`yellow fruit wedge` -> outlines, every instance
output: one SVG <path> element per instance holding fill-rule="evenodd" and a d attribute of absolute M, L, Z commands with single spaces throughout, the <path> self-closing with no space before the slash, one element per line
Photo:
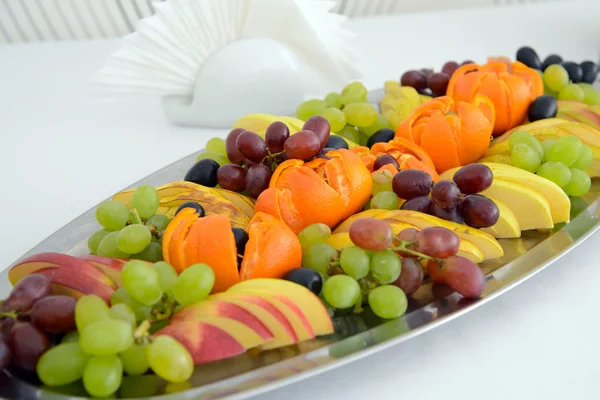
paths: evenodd
<path fill-rule="evenodd" d="M 488 233 L 497 239 L 504 238 L 519 238 L 521 235 L 521 227 L 515 215 L 508 206 L 499 200 L 495 200 L 495 204 L 498 206 L 500 216 L 496 224 L 491 227 L 480 229 L 484 232 Z"/>

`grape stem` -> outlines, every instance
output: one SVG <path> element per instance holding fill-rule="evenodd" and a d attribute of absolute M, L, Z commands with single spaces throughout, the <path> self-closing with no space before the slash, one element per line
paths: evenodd
<path fill-rule="evenodd" d="M 142 220 L 136 208 L 131 210 L 132 222 L 134 224 L 142 224 Z"/>
<path fill-rule="evenodd" d="M 142 341 L 143 339 L 144 338 L 148 336 L 148 331 L 151 326 L 151 322 L 150 319 L 146 319 L 138 326 L 134 333 L 134 339 L 137 341 Z"/>
<path fill-rule="evenodd" d="M 17 318 L 21 315 L 19 313 L 15 312 L 8 312 L 0 311 L 0 318 L 4 318 L 5 317 L 15 319 L 19 319 Z"/>
<path fill-rule="evenodd" d="M 355 305 L 353 311 L 353 312 L 357 314 L 362 313 L 363 309 L 362 307 L 363 299 L 363 294 L 361 293 L 358 300 Z"/>
<path fill-rule="evenodd" d="M 342 268 L 339 260 L 334 260 L 328 264 L 326 272 L 328 276 L 340 275 L 345 273 L 344 272 Z"/>
<path fill-rule="evenodd" d="M 414 255 L 420 259 L 424 259 L 435 262 L 441 265 L 443 262 L 442 260 L 434 257 L 429 256 L 417 251 L 407 248 L 414 243 L 410 241 L 400 241 L 400 245 L 395 247 L 391 247 L 390 250 L 397 252 L 402 252 L 406 254 Z"/>

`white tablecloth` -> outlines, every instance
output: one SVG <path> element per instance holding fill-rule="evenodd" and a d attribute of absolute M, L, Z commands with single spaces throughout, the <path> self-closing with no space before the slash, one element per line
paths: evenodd
<path fill-rule="evenodd" d="M 92 101 L 87 83 L 94 72 L 118 45 L 117 41 L 0 46 L 0 211 L 0 268 L 4 268 L 48 235 L 113 193 L 165 165 L 201 148 L 211 136 L 227 132 L 174 127 L 164 117 L 155 98 L 132 103 L 97 105 Z M 441 399 L 600 399 L 600 348 L 596 334 L 600 326 L 592 304 L 600 281 L 600 269 L 595 258 L 600 239 L 597 235 L 545 271 L 502 297 L 460 318 L 408 342 L 345 367 L 265 395 L 264 399 Z M 576 61 L 600 59 L 600 3 L 594 0 L 539 5 L 468 10 L 351 21 L 351 27 L 361 34 L 354 43 L 366 56 L 360 66 L 365 74 L 364 82 L 371 88 L 380 87 L 385 79 L 397 79 L 406 68 L 440 67 L 446 60 L 472 59 L 483 62 L 488 55 L 512 55 L 523 43 L 535 47 L 542 56 L 554 52 Z"/>

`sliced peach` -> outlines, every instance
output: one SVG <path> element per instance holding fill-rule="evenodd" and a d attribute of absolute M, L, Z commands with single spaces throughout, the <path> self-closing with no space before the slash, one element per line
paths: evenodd
<path fill-rule="evenodd" d="M 115 290 L 111 287 L 106 285 L 85 274 L 78 274 L 68 268 L 47 268 L 45 269 L 38 270 L 34 273 L 43 275 L 50 279 L 51 282 L 56 285 L 61 285 L 66 288 L 74 290 L 83 293 L 87 295 L 94 294 L 100 297 L 108 303 Z M 63 292 L 60 294 L 64 294 L 64 288 Z"/>
<path fill-rule="evenodd" d="M 79 257 L 85 260 L 95 267 L 111 279 L 115 284 L 118 288 L 122 287 L 121 274 L 122 269 L 125 264 L 128 260 L 98 256 L 96 255 L 86 255 Z"/>

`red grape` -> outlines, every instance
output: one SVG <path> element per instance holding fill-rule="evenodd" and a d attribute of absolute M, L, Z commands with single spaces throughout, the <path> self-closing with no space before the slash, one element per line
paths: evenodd
<path fill-rule="evenodd" d="M 443 271 L 441 268 L 441 265 L 434 261 L 429 260 L 427 263 L 427 272 L 431 279 L 436 282 L 444 283 L 445 279 Z"/>
<path fill-rule="evenodd" d="M 433 95 L 432 90 L 428 88 L 425 88 L 417 90 L 418 93 L 422 95 L 432 97 Z"/>
<path fill-rule="evenodd" d="M 12 328 L 16 322 L 15 318 L 10 317 L 6 317 L 1 319 L 0 320 L 0 341 L 6 339 L 8 336 Z"/>
<path fill-rule="evenodd" d="M 237 139 L 240 135 L 246 129 L 238 128 L 231 131 L 226 138 L 226 153 L 229 160 L 233 163 L 239 163 L 244 162 L 245 158 L 240 152 L 237 146 Z"/>
<path fill-rule="evenodd" d="M 457 206 L 460 202 L 461 198 L 461 194 L 460 190 L 457 185 L 453 182 L 448 180 L 442 180 L 434 184 L 431 192 L 431 196 L 434 202 L 439 206 L 443 208 L 451 208 Z"/>
<path fill-rule="evenodd" d="M 445 282 L 457 292 L 467 298 L 477 298 L 482 294 L 486 286 L 486 277 L 478 266 L 466 258 L 459 256 L 452 256 L 446 259 L 442 267 Z"/>
<path fill-rule="evenodd" d="M 467 195 L 463 200 L 461 204 L 461 211 L 466 225 L 476 228 L 485 228 L 493 226 L 499 220 L 499 210 L 496 204 L 490 199 L 481 195 L 473 194 L 471 195 Z"/>
<path fill-rule="evenodd" d="M 419 230 L 418 230 L 414 228 L 406 228 L 399 232 L 397 236 L 398 239 L 402 241 L 406 241 L 415 242 L 417 239 L 417 235 L 418 237 Z"/>
<path fill-rule="evenodd" d="M 434 73 L 429 77 L 427 81 L 430 88 L 434 97 L 445 96 L 447 88 L 449 81 L 449 75 L 444 73 Z"/>
<path fill-rule="evenodd" d="M 475 64 L 475 61 L 470 60 L 466 60 L 464 61 L 459 65 L 462 66 L 470 64 Z"/>
<path fill-rule="evenodd" d="M 441 282 L 434 281 L 431 287 L 431 291 L 432 295 L 435 299 L 440 300 L 445 298 L 451 295 L 456 292 L 454 289 L 445 283 Z"/>
<path fill-rule="evenodd" d="M 433 69 L 424 68 L 420 70 L 421 73 L 425 75 L 426 78 L 428 78 L 434 73 Z"/>
<path fill-rule="evenodd" d="M 0 371 L 1 371 L 8 367 L 10 363 L 11 356 L 7 346 L 4 341 L 0 340 Z"/>
<path fill-rule="evenodd" d="M 15 285 L 7 299 L 5 300 L 0 309 L 2 311 L 9 311 L 24 312 L 30 310 L 34 303 L 41 298 L 48 296 L 52 293 L 52 288 L 50 280 L 45 276 L 38 274 L 31 274 L 22 279 Z"/>
<path fill-rule="evenodd" d="M 41 356 L 50 346 L 50 342 L 46 334 L 28 322 L 18 322 L 11 331 L 6 341 L 8 347 L 12 357 L 12 361 L 19 367 L 25 371 L 33 373 L 36 369 L 37 362 Z"/>
<path fill-rule="evenodd" d="M 476 164 L 470 164 L 459 169 L 454 175 L 453 180 L 457 185 L 463 194 L 473 194 L 482 192 L 491 186 L 493 181 L 493 174 L 490 168 L 484 164 L 474 163 Z"/>
<path fill-rule="evenodd" d="M 246 187 L 248 192 L 250 196 L 256 198 L 265 190 L 269 187 L 271 177 L 271 173 L 270 169 L 266 166 L 261 164 L 257 164 L 250 167 L 247 172 L 245 180 Z"/>
<path fill-rule="evenodd" d="M 428 196 L 419 196 L 421 197 L 416 197 L 406 201 L 402 205 L 399 209 L 407 210 L 411 210 L 429 214 L 431 213 L 431 209 L 433 204 L 433 200 Z"/>
<path fill-rule="evenodd" d="M 409 70 L 402 75 L 400 80 L 401 86 L 408 86 L 412 87 L 417 90 L 423 89 L 427 88 L 427 83 L 425 74 L 423 72 L 414 70 Z"/>
<path fill-rule="evenodd" d="M 423 282 L 424 276 L 423 268 L 421 264 L 417 259 L 411 258 L 402 258 L 402 267 L 400 276 L 393 284 L 403 290 L 406 295 L 412 295 L 419 289 Z"/>
<path fill-rule="evenodd" d="M 429 195 L 433 183 L 432 178 L 430 175 L 423 171 L 415 169 L 409 169 L 398 172 L 394 177 L 392 183 L 392 187 L 397 196 L 402 199 L 409 200 L 416 197 Z"/>
<path fill-rule="evenodd" d="M 369 250 L 382 250 L 386 249 L 391 245 L 393 237 L 393 232 L 391 226 L 387 223 L 385 221 L 371 218 L 367 218 L 363 219 L 360 219 L 352 223 L 349 230 L 349 234 L 350 238 L 355 245 L 361 248 Z"/>
<path fill-rule="evenodd" d="M 266 142 L 267 146 L 272 153 L 277 153 L 283 151 L 285 141 L 289 138 L 290 134 L 288 126 L 284 123 L 280 121 L 276 121 L 269 125 L 267 129 L 265 134 Z"/>
<path fill-rule="evenodd" d="M 376 171 L 385 165 L 390 164 L 392 164 L 396 169 L 400 168 L 396 160 L 391 155 L 385 154 L 383 155 L 378 157 L 375 161 L 373 166 L 373 170 Z"/>
<path fill-rule="evenodd" d="M 442 219 L 454 222 L 461 224 L 465 222 L 462 215 L 457 207 L 451 208 L 443 208 L 434 203 L 431 208 L 431 215 L 435 216 Z"/>
<path fill-rule="evenodd" d="M 319 116 L 313 116 L 306 121 L 303 126 L 302 130 L 306 130 L 311 131 L 316 135 L 319 140 L 319 150 L 323 149 L 326 145 L 329 139 L 330 135 L 330 125 L 327 119 L 323 117 Z"/>
<path fill-rule="evenodd" d="M 250 131 L 244 131 L 238 136 L 236 143 L 238 148 L 240 152 L 245 158 L 250 160 L 256 163 L 260 163 L 268 154 L 267 147 L 266 143 L 262 137 L 255 133 Z"/>
<path fill-rule="evenodd" d="M 442 72 L 448 75 L 448 76 L 452 76 L 452 75 L 456 70 L 459 66 L 457 62 L 453 61 L 448 61 L 450 62 L 446 62 L 442 68 Z"/>
<path fill-rule="evenodd" d="M 289 158 L 294 159 L 306 160 L 316 155 L 321 149 L 319 139 L 313 131 L 303 130 L 296 133 L 286 140 L 284 147 L 286 153 Z"/>
<path fill-rule="evenodd" d="M 75 298 L 68 296 L 57 295 L 46 297 L 36 302 L 31 311 L 31 322 L 37 327 L 43 331 L 49 333 L 62 333 L 69 332 L 76 329 L 74 313 L 76 302 Z"/>
<path fill-rule="evenodd" d="M 418 251 L 431 257 L 442 258 L 446 258 L 456 254 L 458 252 L 460 241 L 459 237 L 453 232 L 445 228 L 436 226 L 422 229 L 417 236 L 417 242 L 416 246 Z"/>
<path fill-rule="evenodd" d="M 246 185 L 245 180 L 247 171 L 242 167 L 238 165 L 234 164 L 227 164 L 220 167 L 217 172 L 217 179 L 219 184 L 223 189 L 230 190 L 236 192 L 241 192 L 246 189 Z"/>

